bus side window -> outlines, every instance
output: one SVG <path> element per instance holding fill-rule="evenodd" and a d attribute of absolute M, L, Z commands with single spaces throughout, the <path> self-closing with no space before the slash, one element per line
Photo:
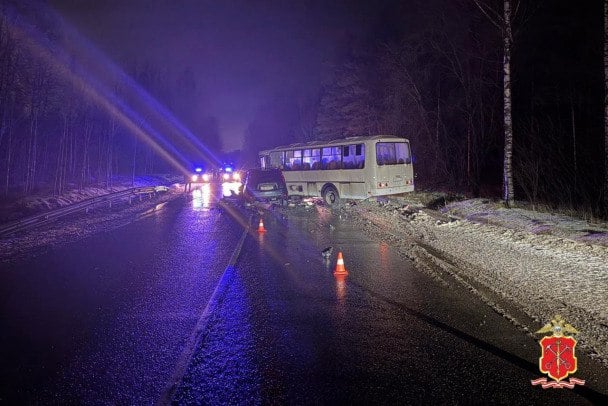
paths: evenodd
<path fill-rule="evenodd" d="M 295 150 L 294 152 L 293 150 L 294 156 L 292 163 L 292 169 L 295 170 L 301 170 L 302 168 L 302 159 L 303 153 L 302 155 L 302 150 Z"/>
<path fill-rule="evenodd" d="M 342 167 L 345 169 L 352 169 L 356 168 L 355 145 L 349 145 L 343 147 L 342 162 Z"/>
<path fill-rule="evenodd" d="M 286 151 L 285 154 L 285 170 L 294 170 L 296 169 L 294 164 L 296 160 L 294 157 L 294 151 L 292 150 L 290 151 Z"/>
<path fill-rule="evenodd" d="M 318 149 L 312 149 L 309 157 L 305 158 L 305 162 L 307 162 L 310 164 L 310 168 L 314 170 L 315 169 L 320 169 L 320 165 L 321 153 L 320 149 L 316 148 Z"/>
<path fill-rule="evenodd" d="M 331 148 L 329 147 L 323 147 L 321 151 L 322 161 L 321 159 L 322 165 L 322 169 L 330 169 L 329 167 L 329 163 L 332 159 L 332 155 Z"/>
<path fill-rule="evenodd" d="M 331 154 L 332 154 L 331 158 L 335 163 L 333 168 L 330 169 L 341 169 L 342 167 L 342 152 L 343 152 L 341 147 L 332 147 L 331 150 Z"/>
<path fill-rule="evenodd" d="M 355 149 L 355 167 L 359 169 L 363 168 L 364 166 L 365 159 L 364 148 L 364 144 L 356 144 Z"/>
<path fill-rule="evenodd" d="M 274 151 L 269 154 L 270 155 L 265 156 L 265 162 L 263 166 L 263 167 L 268 168 L 276 168 L 281 167 L 284 163 L 285 161 L 284 156 L 284 152 L 282 151 Z"/>

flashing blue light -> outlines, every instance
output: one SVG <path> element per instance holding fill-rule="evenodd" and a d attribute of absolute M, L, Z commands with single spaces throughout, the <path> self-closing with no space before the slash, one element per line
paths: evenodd
<path fill-rule="evenodd" d="M 227 166 L 225 167 L 225 171 L 229 173 L 232 172 L 233 169 L 231 168 L 233 167 Z"/>
<path fill-rule="evenodd" d="M 198 167 L 196 169 L 195 167 L 195 171 L 196 173 L 200 173 L 202 172 L 202 168 Z"/>

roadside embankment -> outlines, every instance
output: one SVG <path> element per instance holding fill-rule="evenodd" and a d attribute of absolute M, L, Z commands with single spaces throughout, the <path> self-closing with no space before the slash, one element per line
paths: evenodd
<path fill-rule="evenodd" d="M 352 221 L 359 221 L 365 231 L 383 236 L 400 249 L 404 255 L 418 263 L 419 268 L 445 283 L 456 280 L 530 335 L 556 315 L 560 314 L 581 332 L 577 337 L 582 348 L 591 356 L 608 365 L 608 228 L 601 224 L 594 224 L 560 215 L 519 209 L 504 209 L 499 204 L 481 199 L 466 200 L 450 203 L 435 211 L 426 208 L 420 196 L 413 195 L 381 201 L 369 200 L 344 204 L 341 210 L 350 213 Z"/>

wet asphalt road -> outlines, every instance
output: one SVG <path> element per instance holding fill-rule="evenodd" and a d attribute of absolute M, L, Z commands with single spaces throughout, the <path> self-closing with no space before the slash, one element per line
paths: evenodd
<path fill-rule="evenodd" d="M 0 397 L 6 403 L 150 404 L 155 403 L 196 404 L 433 404 L 442 403 L 585 404 L 604 400 L 598 392 L 608 392 L 605 381 L 596 378 L 579 355 L 581 378 L 589 380 L 590 388 L 550 391 L 530 386 L 530 380 L 541 376 L 537 368 L 539 345 L 458 285 L 447 287 L 417 271 L 387 243 L 370 240 L 338 213 L 319 206 L 261 213 L 268 232 L 257 234 L 258 211 L 215 205 L 197 191 L 192 198 L 179 199 L 120 228 L 42 252 L 26 262 L 13 264 L 1 273 L 0 358 L 2 362 Z M 343 252 L 349 277 L 339 282 L 332 275 L 338 249 Z M 331 261 L 324 261 L 319 250 L 328 246 L 335 247 Z M 244 236 L 243 227 L 251 218 L 250 231 Z M 238 256 L 232 253 L 242 243 Z"/>
<path fill-rule="evenodd" d="M 142 216 L 123 227 L 95 235 L 77 242 L 38 252 L 36 257 L 3 267 L 0 285 L 1 308 L 0 329 L 0 400 L 9 404 L 35 403 L 118 404 L 152 404 L 160 397 L 183 346 L 211 295 L 242 232 L 241 226 L 215 206 L 207 207 L 199 193 L 192 199 L 177 199 L 158 210 Z"/>
<path fill-rule="evenodd" d="M 308 210 L 287 210 L 287 219 L 276 214 L 265 219 L 267 232 L 260 235 L 254 232 L 248 237 L 234 268 L 228 269 L 222 280 L 222 288 L 215 311 L 207 319 L 192 360 L 172 398 L 174 404 L 503 404 L 586 404 L 606 401 L 606 396 L 588 387 L 575 390 L 543 390 L 530 384 L 530 380 L 541 376 L 537 364 L 539 345 L 466 291 L 456 286 L 446 287 L 418 272 L 390 246 L 380 241 L 371 241 L 345 219 L 321 206 Z M 343 252 L 349 275 L 345 281 L 337 281 L 333 274 L 338 249 Z M 586 370 L 588 383 L 606 393 L 605 379 Z M 334 255 L 329 263 L 323 260 L 320 251 L 327 246 L 334 246 Z M 580 370 L 585 371 L 588 361 L 579 355 Z"/>

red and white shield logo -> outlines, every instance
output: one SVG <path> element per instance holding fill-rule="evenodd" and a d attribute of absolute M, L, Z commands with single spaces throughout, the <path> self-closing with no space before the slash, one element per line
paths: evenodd
<path fill-rule="evenodd" d="M 572 337 L 560 336 L 549 336 L 541 338 L 540 343 L 542 350 L 542 354 L 539 360 L 539 367 L 541 372 L 546 374 L 558 382 L 567 377 L 567 375 L 576 372 L 577 368 L 577 360 L 575 353 L 576 340 Z"/>
<path fill-rule="evenodd" d="M 552 333 L 552 336 L 545 336 L 540 341 L 542 353 L 539 359 L 539 368 L 542 373 L 546 374 L 554 380 L 548 381 L 546 377 L 531 380 L 531 385 L 541 385 L 542 389 L 553 388 L 565 388 L 572 389 L 577 385 L 585 385 L 585 381 L 574 377 L 569 378 L 567 382 L 563 380 L 569 375 L 577 371 L 577 359 L 575 355 L 575 348 L 577 341 L 571 336 L 565 335 L 579 333 L 573 326 L 569 324 L 560 316 L 556 315 L 550 322 L 536 332 L 538 334 Z"/>

